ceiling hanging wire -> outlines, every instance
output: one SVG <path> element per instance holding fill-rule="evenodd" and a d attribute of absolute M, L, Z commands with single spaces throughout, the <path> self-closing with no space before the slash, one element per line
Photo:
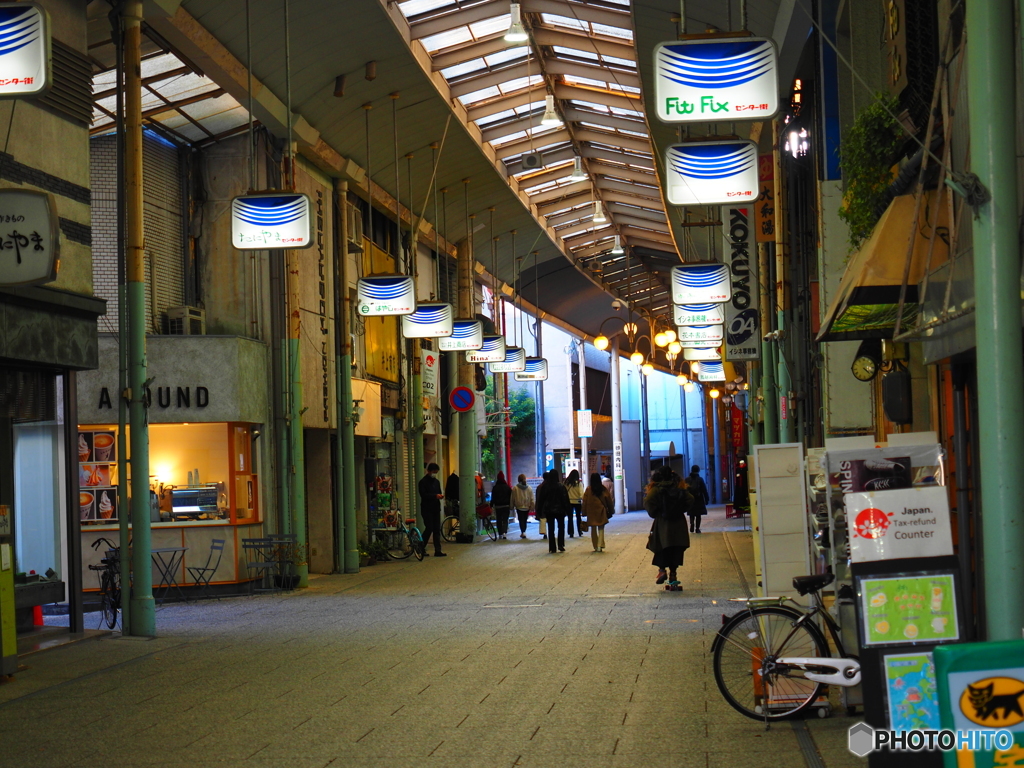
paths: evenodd
<path fill-rule="evenodd" d="M 447 196 L 448 188 L 444 187 L 440 189 L 441 195 L 441 208 L 443 217 L 445 238 L 450 243 L 447 214 L 448 209 L 447 202 Z M 444 279 L 445 295 L 450 303 L 454 305 L 450 282 L 449 260 L 447 254 L 444 255 Z"/>
<path fill-rule="evenodd" d="M 400 172 L 399 165 L 397 102 L 400 94 L 396 91 L 389 95 L 392 102 L 393 134 L 393 141 L 395 173 L 395 202 L 396 224 L 399 235 L 396 245 L 398 263 L 402 265 L 399 271 L 403 274 L 409 274 L 407 259 L 403 254 L 401 234 Z"/>
<path fill-rule="evenodd" d="M 510 231 L 512 240 L 511 248 L 513 263 L 513 298 L 514 324 L 515 338 L 518 346 L 522 346 L 521 321 L 521 297 L 519 291 L 519 285 L 521 277 L 521 261 L 516 254 L 516 229 Z"/>
<path fill-rule="evenodd" d="M 499 325 L 498 310 L 498 298 L 499 290 L 497 272 L 497 249 L 498 237 L 494 235 L 494 219 L 495 207 L 489 207 L 489 231 L 491 235 L 491 279 L 492 301 L 492 314 L 497 329 Z"/>
<path fill-rule="evenodd" d="M 367 188 L 369 241 L 374 242 L 373 216 L 374 212 L 372 189 L 373 185 L 372 178 L 371 148 L 370 135 L 370 112 L 372 109 L 372 103 L 366 102 L 361 106 L 364 110 L 365 120 L 365 140 L 366 162 L 366 180 Z"/>
<path fill-rule="evenodd" d="M 404 156 L 407 161 L 407 187 L 409 191 L 410 199 L 410 224 L 411 228 L 407 251 L 408 251 L 409 265 L 408 273 L 418 278 L 417 259 L 417 255 L 413 247 L 415 241 L 413 234 L 417 231 L 416 227 L 418 222 L 414 220 L 414 213 L 411 209 L 413 204 L 412 195 L 413 185 L 412 162 L 414 155 L 413 153 L 408 153 Z"/>
<path fill-rule="evenodd" d="M 287 167 L 288 187 L 292 192 L 295 188 L 295 173 L 292 134 L 292 104 L 290 60 L 290 23 L 289 0 L 283 0 L 284 14 L 284 37 L 286 89 L 286 131 L 287 153 Z"/>
<path fill-rule="evenodd" d="M 436 142 L 431 144 L 432 156 L 432 162 L 433 172 L 431 182 L 431 189 L 433 197 L 434 246 L 435 260 L 435 300 L 440 301 L 440 289 L 441 283 L 440 279 L 441 261 L 442 257 L 439 246 L 440 230 L 440 223 L 438 215 L 438 189 L 436 181 L 436 175 L 438 160 L 438 150 L 439 146 Z"/>
<path fill-rule="evenodd" d="M 246 51 L 248 118 L 248 154 L 249 192 L 256 190 L 255 130 L 253 111 L 253 82 L 251 36 L 251 25 L 250 0 L 245 0 L 246 34 Z"/>

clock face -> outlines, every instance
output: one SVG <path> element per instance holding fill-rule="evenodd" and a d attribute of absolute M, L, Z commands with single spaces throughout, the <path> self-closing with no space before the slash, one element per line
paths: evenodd
<path fill-rule="evenodd" d="M 877 373 L 877 364 L 875 360 L 867 356 L 862 355 L 856 358 L 853 362 L 851 368 L 853 375 L 859 380 L 865 382 L 869 381 L 874 378 Z"/>

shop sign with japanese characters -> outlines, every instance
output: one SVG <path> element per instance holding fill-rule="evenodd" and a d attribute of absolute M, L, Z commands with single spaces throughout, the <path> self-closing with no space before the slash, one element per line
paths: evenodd
<path fill-rule="evenodd" d="M 758 195 L 757 160 L 757 145 L 751 141 L 734 141 L 697 142 L 672 145 L 667 148 L 665 162 L 667 195 L 669 203 L 675 205 L 725 205 L 754 201 Z"/>
<path fill-rule="evenodd" d="M 526 362 L 524 371 L 515 373 L 513 378 L 517 381 L 545 381 L 548 377 L 548 368 L 546 358 L 535 357 L 533 358 L 526 358 Z"/>
<path fill-rule="evenodd" d="M 674 315 L 674 325 L 681 326 L 715 324 L 724 322 L 724 314 L 721 303 L 710 304 L 703 304 L 673 305 Z"/>
<path fill-rule="evenodd" d="M 731 290 L 728 266 L 720 263 L 694 263 L 674 266 L 672 270 L 672 300 L 674 304 L 681 305 L 699 303 L 713 303 L 722 304 L 731 298 Z"/>
<path fill-rule="evenodd" d="M 405 315 L 411 314 L 416 310 L 415 287 L 412 277 L 399 275 L 381 275 L 359 278 L 357 282 L 357 313 L 364 316 Z"/>
<path fill-rule="evenodd" d="M 507 347 L 504 360 L 499 362 L 493 362 L 488 366 L 491 373 L 513 373 L 525 371 L 526 365 L 526 361 L 525 350 L 520 347 Z"/>
<path fill-rule="evenodd" d="M 777 53 L 772 39 L 750 37 L 666 42 L 656 46 L 654 54 L 655 72 L 655 113 L 660 120 L 667 123 L 677 123 L 771 119 L 779 110 Z"/>
<path fill-rule="evenodd" d="M 711 346 L 709 347 L 683 347 L 683 359 L 687 361 L 721 361 L 722 357 L 720 347 Z"/>
<path fill-rule="evenodd" d="M 504 361 L 506 354 L 506 345 L 504 337 L 500 335 L 484 335 L 481 347 L 477 350 L 466 352 L 466 361 L 472 363 L 491 363 Z"/>
<path fill-rule="evenodd" d="M 453 322 L 452 335 L 438 339 L 438 347 L 440 351 L 467 351 L 480 349 L 483 344 L 483 329 L 482 322 L 478 320 L 457 320 Z"/>
<path fill-rule="evenodd" d="M 723 258 L 730 271 L 732 290 L 731 300 L 725 304 L 725 317 L 726 337 L 725 356 L 727 360 L 756 360 L 760 358 L 760 319 L 758 309 L 759 290 L 756 273 L 756 246 L 751 230 L 751 207 L 746 207 L 722 208 L 723 231 L 725 243 Z"/>
<path fill-rule="evenodd" d="M 46 11 L 34 3 L 2 2 L 0 6 L 0 98 L 13 98 L 37 95 L 47 90 L 51 83 L 51 49 L 49 19 Z"/>
<path fill-rule="evenodd" d="M 775 227 L 774 172 L 774 157 L 770 154 L 758 156 L 758 168 L 759 192 L 758 197 L 754 204 L 755 216 L 755 238 L 757 243 L 768 242 L 774 242 L 776 238 Z"/>
<path fill-rule="evenodd" d="M 59 239 L 58 218 L 54 198 L 50 194 L 38 191 L 7 188 L 0 190 L 0 286 L 27 286 L 51 282 L 56 279 L 59 262 Z"/>
<path fill-rule="evenodd" d="M 698 373 L 698 381 L 703 382 L 721 382 L 725 381 L 724 365 L 720 362 L 700 362 L 700 369 Z"/>
<path fill-rule="evenodd" d="M 303 249 L 312 245 L 311 229 L 310 200 L 306 194 L 275 192 L 238 196 L 232 202 L 232 244 L 237 250 L 285 249 Z"/>
<path fill-rule="evenodd" d="M 451 336 L 453 331 L 453 309 L 451 305 L 446 303 L 418 303 L 414 313 L 402 316 L 402 333 L 404 338 L 434 338 Z"/>

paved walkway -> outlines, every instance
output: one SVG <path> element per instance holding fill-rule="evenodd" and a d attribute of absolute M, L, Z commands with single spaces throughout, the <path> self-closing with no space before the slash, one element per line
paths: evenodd
<path fill-rule="evenodd" d="M 644 547 L 649 521 L 641 512 L 614 518 L 607 529 L 607 552 L 593 553 L 588 537 L 567 541 L 567 552 L 551 556 L 531 525 L 531 539 L 448 546 L 449 558 L 375 565 L 354 576 L 321 576 L 299 593 L 169 606 L 158 612 L 160 638 L 151 641 L 114 637 L 29 656 L 14 681 L 0 686 L 0 767 L 138 766 L 279 768 L 449 766 L 801 768 L 807 764 L 798 745 L 798 729 L 785 722 L 768 731 L 735 712 L 720 697 L 711 674 L 709 648 L 728 597 L 743 594 L 743 579 L 751 580 L 751 534 L 725 522 L 718 508 L 695 539 L 682 572 L 683 593 L 669 593 L 654 585 L 655 570 Z M 864 765 L 845 750 L 845 733 L 852 720 L 838 716 L 805 722 L 826 768 Z"/>

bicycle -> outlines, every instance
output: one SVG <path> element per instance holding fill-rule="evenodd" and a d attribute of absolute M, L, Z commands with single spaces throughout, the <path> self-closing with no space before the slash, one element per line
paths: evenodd
<path fill-rule="evenodd" d="M 109 629 L 114 629 L 117 624 L 117 618 L 121 605 L 121 593 L 119 548 L 106 538 L 100 537 L 90 546 L 97 551 L 101 543 L 105 543 L 108 547 L 106 555 L 101 561 L 101 565 L 88 565 L 89 569 L 98 572 L 100 582 L 101 622 L 105 621 Z"/>
<path fill-rule="evenodd" d="M 845 651 L 836 622 L 823 607 L 819 591 L 834 580 L 833 574 L 799 576 L 793 579 L 794 587 L 801 596 L 811 595 L 811 607 L 805 608 L 788 597 L 734 598 L 730 601 L 746 603 L 745 609 L 732 617 L 723 617 L 723 624 L 712 644 L 714 676 L 719 689 L 730 705 L 745 716 L 764 721 L 767 729 L 770 721 L 794 716 L 813 706 L 828 685 L 851 687 L 861 683 L 860 661 Z M 813 620 L 820 615 L 838 652 L 833 656 L 822 630 Z M 824 717 L 827 712 L 819 707 L 819 715 Z"/>
<path fill-rule="evenodd" d="M 449 502 L 452 513 L 447 516 L 442 520 L 441 527 L 441 536 L 445 541 L 450 543 L 455 541 L 460 531 L 460 521 L 457 501 Z"/>
<path fill-rule="evenodd" d="M 415 524 L 415 518 L 405 518 L 393 513 L 388 513 L 385 517 L 385 524 L 389 526 L 384 529 L 376 529 L 376 537 L 384 541 L 389 557 L 396 560 L 405 559 L 414 554 L 419 561 L 424 560 L 425 547 L 421 533 Z"/>
<path fill-rule="evenodd" d="M 498 534 L 493 515 L 492 509 L 489 504 L 484 504 L 477 507 L 476 512 L 476 516 L 482 529 L 482 533 L 488 536 L 491 541 L 497 541 Z"/>

